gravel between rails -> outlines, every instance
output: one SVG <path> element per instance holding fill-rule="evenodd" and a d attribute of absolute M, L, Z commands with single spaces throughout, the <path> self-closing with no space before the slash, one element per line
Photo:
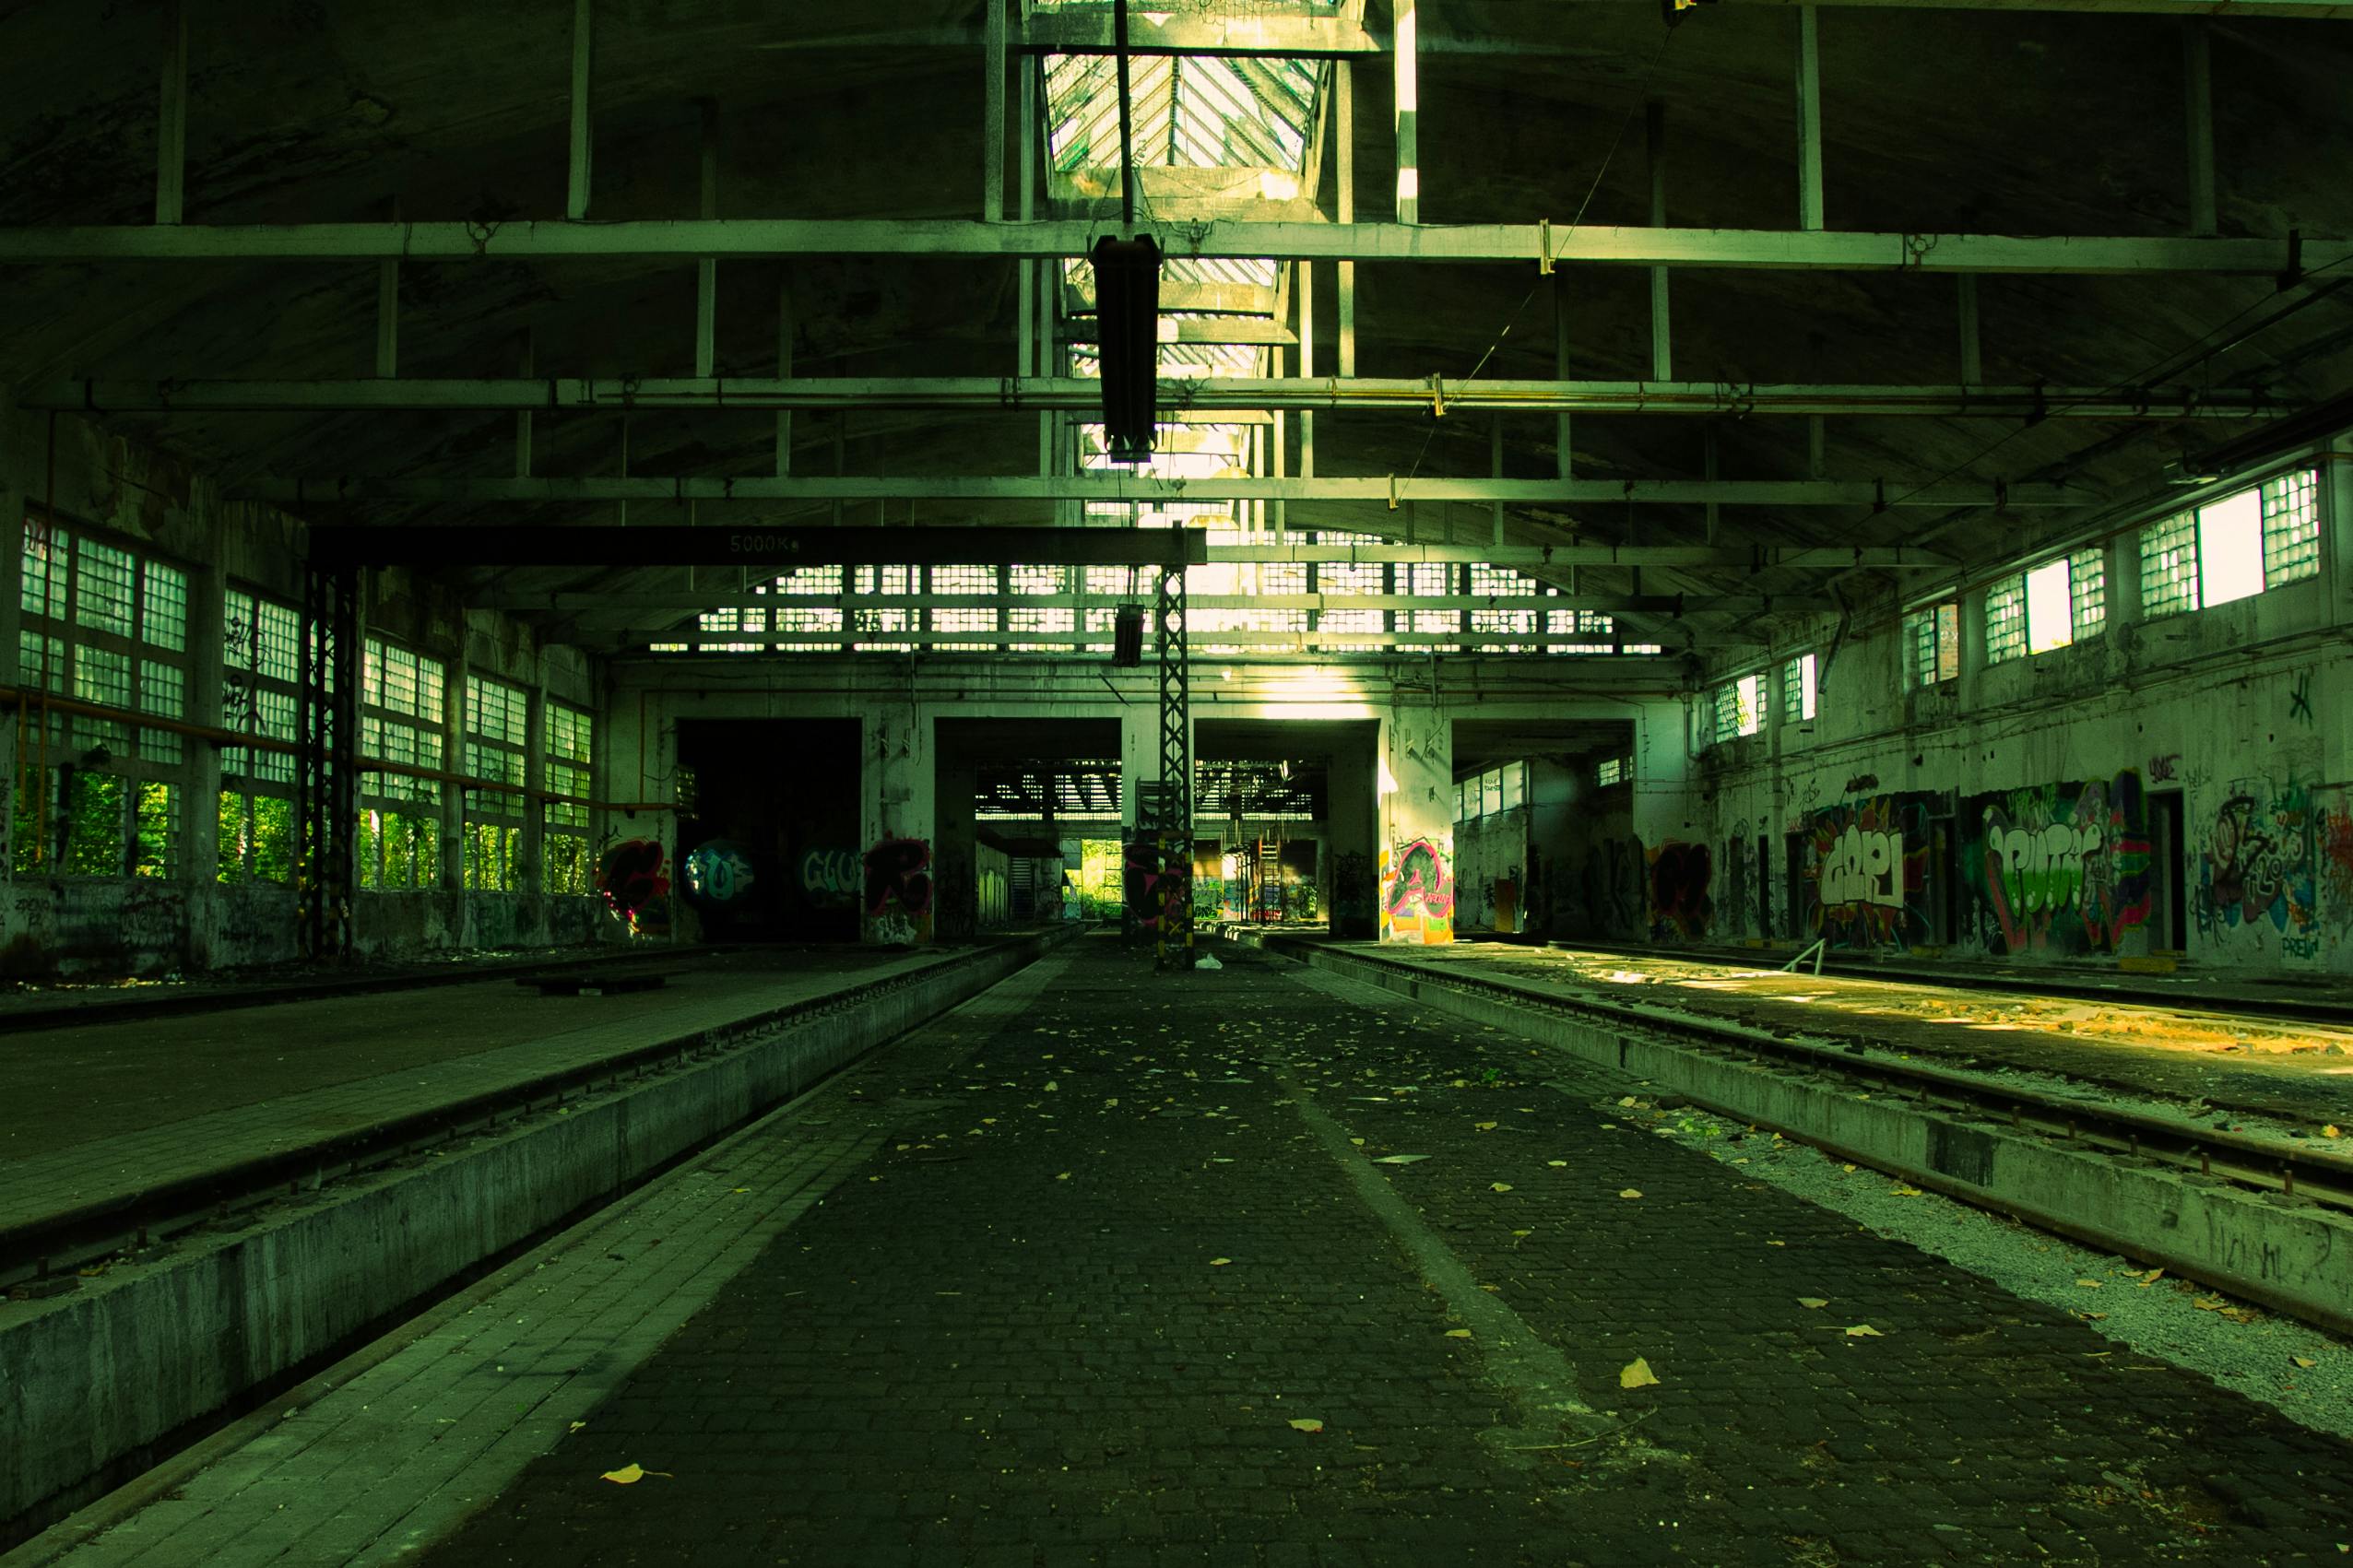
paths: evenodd
<path fill-rule="evenodd" d="M 2147 1267 L 2118 1255 L 2089 1249 L 2019 1222 L 1908 1185 L 1870 1167 L 1850 1165 L 1820 1149 L 1690 1107 L 1655 1114 L 1647 1107 L 1619 1111 L 1647 1118 L 1653 1136 L 1667 1136 L 1889 1238 L 1899 1240 L 1992 1281 L 2012 1293 L 2084 1316 L 2104 1337 L 2267 1405 L 2307 1428 L 2353 1439 L 2353 1346 L 2311 1326 L 2170 1276 L 2143 1286 Z M 1646 1102 L 1672 1092 L 1647 1083 L 1637 1093 Z"/>

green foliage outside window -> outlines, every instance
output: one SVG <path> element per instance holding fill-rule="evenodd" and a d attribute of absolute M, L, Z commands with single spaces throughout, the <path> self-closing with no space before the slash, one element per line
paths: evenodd
<path fill-rule="evenodd" d="M 77 771 L 72 776 L 71 797 L 67 809 L 67 836 L 60 869 L 68 876 L 121 877 L 125 855 L 124 812 L 127 781 L 120 775 Z"/>
<path fill-rule="evenodd" d="M 134 877 L 159 878 L 171 876 L 176 863 L 177 824 L 173 785 L 159 782 L 145 782 L 138 784 L 131 872 Z"/>
<path fill-rule="evenodd" d="M 464 887 L 470 891 L 511 891 L 516 889 L 516 852 L 519 840 L 518 828 L 491 822 L 468 821 L 464 825 Z"/>
<path fill-rule="evenodd" d="M 431 890 L 439 887 L 439 815 L 423 816 L 370 809 L 359 812 L 357 843 L 360 885 L 364 889 L 387 891 Z"/>
<path fill-rule="evenodd" d="M 292 801 L 280 797 L 225 791 L 219 796 L 217 880 L 225 883 L 264 881 L 290 886 L 293 880 L 296 844 Z"/>

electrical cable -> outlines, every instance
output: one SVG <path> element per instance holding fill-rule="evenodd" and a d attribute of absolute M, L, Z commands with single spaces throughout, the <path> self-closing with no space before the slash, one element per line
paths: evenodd
<path fill-rule="evenodd" d="M 1562 238 L 1573 236 L 1614 161 L 1633 118 L 1648 100 L 1649 89 L 1665 53 L 1676 33 L 1673 26 L 1663 27 L 1660 43 L 1646 66 L 1639 89 L 1626 112 L 1610 145 Z M 1476 378 L 1517 324 L 1528 304 L 1543 285 L 1541 272 L 1503 327 L 1459 385 L 1466 385 Z M 1416 476 L 1437 430 L 1437 419 L 1443 415 L 1443 394 L 1434 398 L 1431 426 L 1406 477 L 1408 481 Z"/>

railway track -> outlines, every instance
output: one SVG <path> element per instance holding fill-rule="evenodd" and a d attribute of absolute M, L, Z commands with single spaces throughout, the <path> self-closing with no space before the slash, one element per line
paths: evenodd
<path fill-rule="evenodd" d="M 1922 1186 L 2170 1268 L 2342 1333 L 2353 1333 L 2353 1159 L 2308 1128 L 2274 1133 L 2202 1125 L 2189 1117 L 1871 1050 L 1812 1042 L 1792 1032 L 1500 977 L 1469 974 L 1297 938 L 1270 937 L 1269 950 L 1557 1043 L 1666 1086 L 1701 1108 L 1793 1138 Z"/>

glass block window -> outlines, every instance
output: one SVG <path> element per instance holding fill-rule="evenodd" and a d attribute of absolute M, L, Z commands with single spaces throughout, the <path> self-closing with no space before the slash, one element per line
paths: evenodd
<path fill-rule="evenodd" d="M 1314 572 L 1316 591 L 1330 595 L 1378 595 L 1385 593 L 1384 575 L 1385 568 L 1378 562 L 1323 562 L 1316 564 Z"/>
<path fill-rule="evenodd" d="M 363 643 L 361 717 L 361 750 L 367 758 L 406 769 L 441 771 L 444 765 L 446 670 L 442 662 L 372 637 Z M 430 890 L 440 887 L 442 782 L 409 772 L 375 768 L 361 772 L 357 844 L 360 886 L 378 891 Z"/>
<path fill-rule="evenodd" d="M 1988 665 L 1997 664 L 2023 656 L 2027 648 L 2026 586 L 2023 577 L 2010 577 L 1988 589 L 1985 607 L 1986 658 Z"/>
<path fill-rule="evenodd" d="M 1596 769 L 1596 783 L 1598 787 L 1610 787 L 1625 782 L 1628 775 L 1627 760 L 1616 757 L 1602 759 Z"/>
<path fill-rule="evenodd" d="M 2078 641 L 2099 634 L 2105 628 L 2105 553 L 2097 547 L 2076 551 L 2067 558 L 2069 584 L 2070 619 L 2074 638 Z"/>
<path fill-rule="evenodd" d="M 594 723 L 590 713 L 552 701 L 544 705 L 544 750 L 541 786 L 552 796 L 576 796 L 571 800 L 547 799 L 543 803 L 542 889 L 548 894 L 584 895 L 592 892 L 590 842 L 590 808 L 584 802 L 592 795 Z"/>
<path fill-rule="evenodd" d="M 993 597 L 999 593 L 998 570 L 994 565 L 938 565 L 929 569 L 929 592 L 937 596 Z M 995 631 L 1000 628 L 999 611 L 993 607 L 936 607 L 927 611 L 930 631 L 951 632 Z M 952 648 L 969 648 L 987 645 L 964 643 L 947 645 Z"/>
<path fill-rule="evenodd" d="M 1784 662 L 1781 672 L 1781 717 L 1784 724 L 1809 722 L 1816 716 L 1816 655 L 1811 652 Z"/>
<path fill-rule="evenodd" d="M 845 569 L 839 564 L 798 568 L 754 589 L 756 596 L 838 597 L 844 591 Z M 836 605 L 816 606 L 780 606 L 767 612 L 769 631 L 838 634 L 845 629 L 845 612 Z M 765 645 L 781 652 L 833 652 L 841 648 L 837 634 L 818 640 L 773 640 Z M 761 628 L 748 624 L 744 630 L 755 631 Z M 746 614 L 754 617 L 763 612 L 752 609 Z"/>
<path fill-rule="evenodd" d="M 1108 597 L 1141 603 L 1141 574 L 1125 567 L 1094 565 L 1082 568 L 1084 592 L 1090 597 Z M 1103 633 L 1106 638 L 1113 632 L 1117 610 L 1115 606 L 1091 606 L 1084 610 L 1084 630 L 1091 633 Z M 1115 644 L 1107 641 L 1087 643 L 1086 653 L 1112 653 Z M 1146 640 L 1151 642 L 1150 612 L 1146 616 Z"/>
<path fill-rule="evenodd" d="M 2197 514 L 2193 510 L 2143 527 L 2139 538 L 2142 611 L 2145 617 L 2153 618 L 2200 607 Z"/>
<path fill-rule="evenodd" d="M 1757 733 L 1762 724 L 1763 682 L 1760 675 L 1748 675 L 1718 688 L 1715 693 L 1713 739 L 1718 742 Z"/>
<path fill-rule="evenodd" d="M 905 606 L 858 606 L 851 609 L 850 630 L 859 635 L 855 646 L 860 651 L 887 652 L 911 652 L 916 644 L 890 634 L 907 632 L 912 627 L 915 611 Z M 913 595 L 917 579 L 915 567 L 903 565 L 865 565 L 853 568 L 852 591 L 860 598 L 904 598 Z M 877 640 L 868 641 L 869 634 L 878 634 Z"/>
<path fill-rule="evenodd" d="M 2317 575 L 2321 567 L 2316 470 L 2305 469 L 2277 476 L 2259 487 L 2264 583 L 2268 587 Z"/>
<path fill-rule="evenodd" d="M 1913 689 L 1957 678 L 1959 666 L 1958 632 L 1959 606 L 1956 600 L 1908 611 L 1903 621 L 1902 666 L 1905 688 Z"/>
<path fill-rule="evenodd" d="M 1455 567 L 1446 562 L 1415 562 L 1397 567 L 1399 594 L 1419 597 L 1446 597 L 1453 594 Z M 1417 633 L 1443 635 L 1460 633 L 1463 624 L 1460 609 L 1413 610 L 1398 617 L 1399 629 Z M 1414 643 L 1414 652 L 1447 653 L 1460 651 L 1460 643 Z"/>
<path fill-rule="evenodd" d="M 479 676 L 467 678 L 465 714 L 465 772 L 473 778 L 516 786 L 513 789 L 468 787 L 464 793 L 463 886 L 470 890 L 512 891 L 518 888 L 519 831 L 526 803 L 520 788 L 525 783 L 528 694 L 521 688 Z"/>
<path fill-rule="evenodd" d="M 179 769 L 186 758 L 187 737 L 170 729 L 136 723 L 137 714 L 179 721 L 186 716 L 186 578 L 177 568 L 51 521 L 25 519 L 21 545 L 19 680 L 24 687 L 109 710 L 99 713 L 22 712 L 16 718 L 21 772 L 11 825 L 11 862 L 20 872 L 103 877 L 170 877 L 177 874 Z"/>
<path fill-rule="evenodd" d="M 1614 618 L 1605 613 L 1584 609 L 1554 609 L 1545 611 L 1545 629 L 1550 637 L 1577 639 L 1569 642 L 1555 641 L 1548 643 L 1546 652 L 1557 654 L 1606 654 L 1616 651 Z"/>
<path fill-rule="evenodd" d="M 222 728 L 291 745 L 295 740 L 299 703 L 301 615 L 293 607 L 231 587 L 224 597 L 224 672 Z M 221 750 L 223 778 L 290 794 L 297 760 L 291 749 L 231 746 Z"/>

